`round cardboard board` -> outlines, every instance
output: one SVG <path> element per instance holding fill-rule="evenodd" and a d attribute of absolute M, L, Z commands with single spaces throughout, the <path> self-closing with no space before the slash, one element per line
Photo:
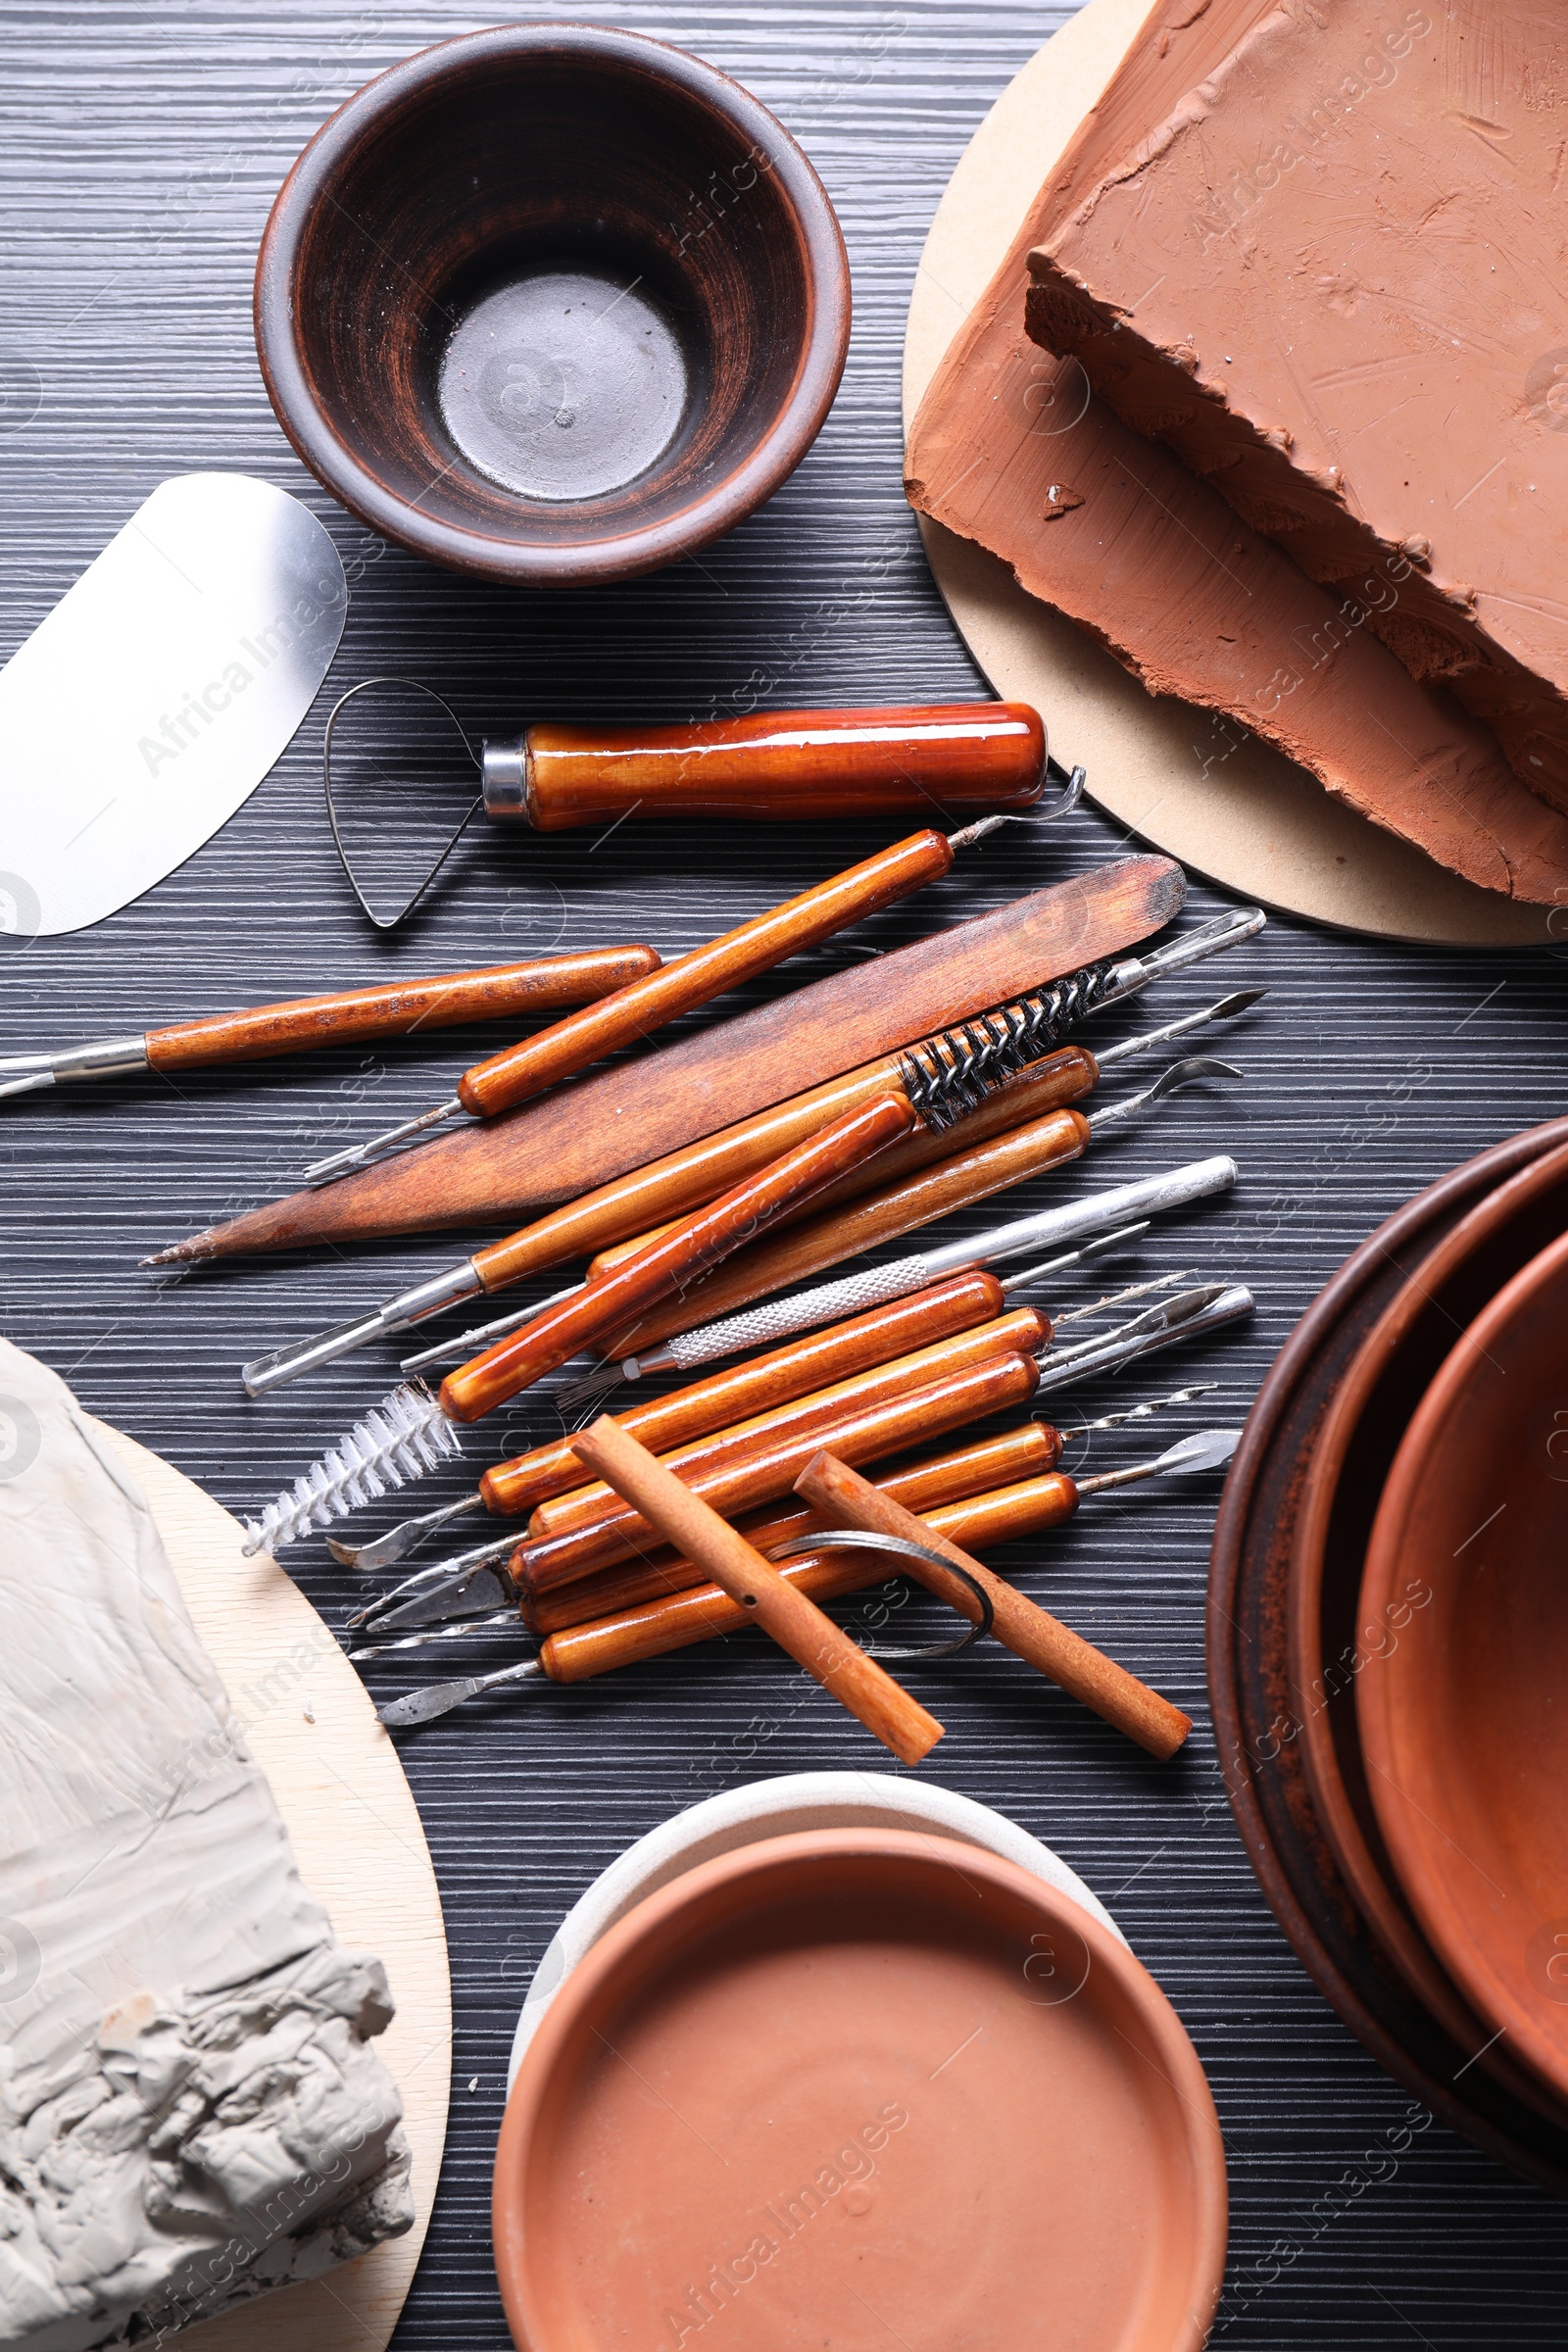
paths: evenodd
<path fill-rule="evenodd" d="M 1192 754 L 1196 731 L 1212 740 L 1212 715 L 1170 698 L 1155 698 L 1064 615 L 1023 591 L 1000 559 L 921 517 L 921 528 L 936 582 L 969 650 L 1000 696 L 1034 703 L 1047 716 L 1057 755 L 1088 769 L 1090 795 L 1129 829 L 1204 876 L 1252 900 L 1337 927 L 1408 941 L 1493 948 L 1547 944 L 1548 911 L 1471 885 L 1331 798 L 1305 770 L 1251 737 L 1201 776 Z M 949 344 L 989 281 L 1049 171 L 1105 86 L 1148 11 L 1149 0 L 1090 0 L 1033 58 L 999 98 L 959 161 L 933 220 L 913 286 L 905 344 L 904 410 L 906 428 Z"/>
<path fill-rule="evenodd" d="M 376 2046 L 403 2094 L 416 2216 L 411 2230 L 315 2280 L 297 2283 L 179 2332 L 184 2352 L 383 2352 L 403 2308 L 430 2217 L 446 2133 L 452 2034 L 450 1979 L 442 1910 L 422 1826 L 393 1742 L 376 1718 L 369 1694 L 324 1623 L 287 1573 L 270 1557 L 244 1558 L 239 1522 L 173 1467 L 110 1426 L 99 1424 L 149 1501 L 200 1638 L 220 1673 L 244 1734 L 276 1797 L 302 1877 L 345 1945 L 372 1952 L 383 1961 L 398 2010 Z"/>

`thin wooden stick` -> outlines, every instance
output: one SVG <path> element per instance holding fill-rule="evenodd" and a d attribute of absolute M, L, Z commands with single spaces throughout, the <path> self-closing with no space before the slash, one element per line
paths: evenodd
<path fill-rule="evenodd" d="M 700 1561 L 712 1581 L 753 1615 L 765 1631 L 906 1764 L 917 1764 L 943 1735 L 943 1727 L 805 1594 L 792 1586 L 733 1529 L 606 1415 L 576 1441 L 577 1455 L 683 1553 Z"/>
<path fill-rule="evenodd" d="M 816 1454 L 795 1481 L 795 1490 L 832 1524 L 904 1537 L 940 1552 L 979 1582 L 991 1597 L 997 1639 L 1163 1761 L 1177 1753 L 1192 1729 L 1192 1719 L 1043 1609 L 827 1451 Z M 947 1580 L 939 1569 L 914 1560 L 906 1571 L 972 1620 L 978 1613 L 972 1594 L 956 1579 Z"/>

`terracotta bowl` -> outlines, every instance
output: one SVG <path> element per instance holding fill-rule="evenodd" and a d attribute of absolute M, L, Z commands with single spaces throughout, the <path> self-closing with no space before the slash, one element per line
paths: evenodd
<path fill-rule="evenodd" d="M 650 570 L 706 546 L 766 499 L 798 465 L 825 419 L 842 372 L 850 325 L 849 270 L 832 206 L 806 158 L 770 113 L 730 78 L 685 52 L 625 30 L 547 24 L 502 27 L 447 41 L 403 61 L 351 98 L 305 148 L 273 205 L 258 258 L 255 323 L 263 375 L 284 432 L 324 486 L 373 528 L 440 564 L 501 581 L 575 585 Z"/>
<path fill-rule="evenodd" d="M 1542 2112 L 1563 2117 L 1559 2103 L 1467 2004 L 1429 1943 L 1395 1878 L 1377 1819 L 1356 1732 L 1356 1688 L 1399 1643 L 1415 1610 L 1409 1594 L 1394 1597 L 1392 1620 L 1369 1620 L 1360 1608 L 1360 1569 L 1387 1475 L 1409 1422 L 1454 1340 L 1513 1275 L 1568 1224 L 1568 1147 L 1562 1147 L 1500 1185 L 1470 1211 L 1428 1256 L 1415 1252 L 1410 1276 L 1363 1342 L 1339 1384 L 1307 1466 L 1293 1547 L 1290 1598 L 1291 1679 L 1302 1759 L 1318 1821 L 1359 1907 L 1419 1998 L 1459 2045 L 1483 2054 L 1478 2061 Z"/>
<path fill-rule="evenodd" d="M 1510 1281 L 1453 1348 L 1413 1419 L 1389 1475 L 1368 1549 L 1361 1613 L 1374 1619 L 1412 1585 L 1431 1592 L 1378 1674 L 1359 1678 L 1356 1712 L 1376 1811 L 1396 1874 L 1430 1940 L 1476 2010 L 1562 2101 L 1568 2097 L 1568 1239 L 1564 1234 Z"/>
<path fill-rule="evenodd" d="M 1221 1499 L 1214 1536 L 1206 1612 L 1208 1675 L 1217 1750 L 1244 1845 L 1279 1925 L 1307 1973 L 1340 2019 L 1422 2106 L 1495 2158 L 1561 2196 L 1568 2196 L 1568 2128 L 1518 2099 L 1443 2030 L 1417 1998 L 1355 1904 L 1316 1817 L 1305 1773 L 1287 1640 L 1292 1553 L 1307 1470 L 1337 1391 L 1362 1344 L 1426 1255 L 1496 1186 L 1568 1141 L 1568 1118 L 1501 1142 L 1445 1176 L 1387 1220 L 1347 1261 L 1304 1313 L 1261 1385 Z M 1325 1610 L 1357 1609 L 1362 1560 L 1344 1563 L 1332 1551 L 1325 1559 Z M 1352 1590 L 1347 1602 L 1337 1592 L 1343 1563 Z"/>
<path fill-rule="evenodd" d="M 1227 2229 L 1223 2154 L 1207 2082 L 1179 2020 L 1139 1962 L 1071 1898 L 998 1856 L 910 1832 L 846 1828 L 771 1838 L 700 1865 L 639 1905 L 587 1953 L 564 1983 L 521 2063 L 502 2127 L 494 2182 L 495 2250 L 507 2317 L 521 2352 L 603 2352 L 603 2346 L 696 2340 L 710 2323 L 748 2352 L 877 2352 L 898 2340 L 1008 2352 L 1043 2335 L 1089 2352 L 1198 2352 L 1221 2284 Z"/>

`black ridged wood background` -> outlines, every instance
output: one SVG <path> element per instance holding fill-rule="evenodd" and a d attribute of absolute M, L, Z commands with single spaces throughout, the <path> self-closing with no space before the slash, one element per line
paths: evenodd
<path fill-rule="evenodd" d="M 176 876 L 98 929 L 0 957 L 0 1052 L 66 1043 L 374 977 L 641 937 L 676 953 L 878 846 L 874 827 L 698 836 L 624 827 L 607 844 L 470 837 L 421 921 L 390 943 L 369 933 L 333 859 L 316 772 L 326 699 L 382 670 L 436 684 L 479 732 L 540 716 L 678 718 L 760 703 L 920 701 L 984 691 L 934 591 L 900 486 L 899 356 L 916 256 L 947 176 L 989 104 L 1068 10 L 944 0 L 657 8 L 577 0 L 577 17 L 627 24 L 698 50 L 754 88 L 805 144 L 839 210 L 854 269 L 855 335 L 842 394 L 815 450 L 771 505 L 700 561 L 621 588 L 543 597 L 474 585 L 374 541 L 303 472 L 268 408 L 250 336 L 250 272 L 269 202 L 304 140 L 374 70 L 484 20 L 456 5 L 4 5 L 0 654 L 10 654 L 161 478 L 203 466 L 257 472 L 300 495 L 332 530 L 354 582 L 346 638 L 319 707 L 246 809 Z M 1111 1498 L 1009 1562 L 1032 1591 L 1199 1717 L 1188 1753 L 1161 1769 L 998 1651 L 910 1675 L 950 1729 L 927 1774 L 1005 1812 L 1057 1849 L 1108 1903 L 1188 2025 L 1213 2083 L 1230 2156 L 1233 2263 L 1217 2329 L 1228 2348 L 1516 2347 L 1568 2341 L 1568 2241 L 1561 2208 L 1419 2114 L 1334 2018 L 1289 1951 L 1254 1883 L 1222 1794 L 1202 1684 L 1202 1614 L 1211 1489 Z M 275 1492 L 396 1378 L 390 1349 L 251 1405 L 234 1377 L 243 1356 L 341 1319 L 453 1259 L 453 1237 L 172 1280 L 136 1271 L 140 1253 L 277 1190 L 318 1151 L 435 1101 L 494 1032 L 27 1101 L 0 1112 L 7 1336 L 66 1375 L 84 1401 L 242 1511 Z M 1418 953 L 1280 921 L 1225 968 L 1161 992 L 1171 1012 L 1255 979 L 1273 994 L 1231 1044 L 1246 1085 L 1174 1102 L 1159 1123 L 1106 1144 L 1082 1182 L 1121 1181 L 1208 1150 L 1234 1150 L 1245 1175 L 1233 1200 L 1151 1242 L 1133 1274 L 1192 1267 L 1250 1281 L 1259 1302 L 1251 1333 L 1141 1374 L 1142 1395 L 1201 1375 L 1223 1383 L 1215 1401 L 1167 1416 L 1169 1433 L 1241 1416 L 1271 1357 L 1315 1291 L 1381 1218 L 1455 1161 L 1564 1107 L 1563 969 L 1549 957 Z M 451 2134 L 433 2228 L 397 2344 L 479 2352 L 507 2341 L 489 2252 L 488 2180 L 514 2020 L 532 1968 L 565 1908 L 627 1842 L 696 1798 L 767 1774 L 883 1762 L 866 1735 L 753 1636 L 605 1683 L 472 1706 L 406 1746 L 447 1906 L 457 2019 Z M 1115 853 L 1117 830 L 1090 811 L 1040 838 L 1011 828 L 943 885 L 831 953 L 890 945 Z M 374 801 L 414 869 L 463 784 L 420 736 L 420 758 Z M 314 1542 L 288 1556 L 312 1598 L 335 1617 L 354 1585 Z M 1134 1438 L 1098 1441 L 1099 1465 L 1138 1458 Z M 455 1496 L 472 1469 L 420 1490 Z"/>

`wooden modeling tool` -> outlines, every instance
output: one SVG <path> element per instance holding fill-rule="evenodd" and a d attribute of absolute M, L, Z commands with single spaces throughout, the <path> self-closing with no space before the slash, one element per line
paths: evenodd
<path fill-rule="evenodd" d="M 875 1488 L 923 1516 L 938 1507 L 1039 1477 L 1058 1467 L 1064 1446 L 1099 1432 L 1148 1420 L 1157 1413 L 1211 1394 L 1219 1384 L 1202 1382 L 1074 1428 L 1059 1430 L 1040 1418 L 876 1478 Z M 687 1590 L 703 1581 L 701 1569 L 670 1551 L 662 1551 L 650 1558 L 633 1560 L 539 1597 L 521 1596 L 516 1611 L 524 1630 L 540 1638 Z M 828 1524 L 814 1507 L 774 1505 L 738 1523 L 753 1545 L 768 1554 L 795 1538 L 822 1532 Z M 378 1615 L 373 1608 L 344 1620 L 346 1635 Z M 459 1638 L 454 1625 L 447 1638 Z"/>
<path fill-rule="evenodd" d="M 630 947 L 540 957 L 527 961 L 264 1005 L 239 1012 L 206 1016 L 122 1039 L 99 1041 L 59 1052 L 0 1058 L 0 1099 L 78 1081 L 119 1077 L 148 1069 L 167 1072 L 272 1056 L 505 1017 L 525 1017 L 590 1003 L 659 969 L 662 959 L 650 946 Z"/>
<path fill-rule="evenodd" d="M 1149 1229 L 1137 1224 L 1004 1283 L 986 1272 L 969 1273 L 795 1341 L 740 1365 L 629 1408 L 614 1417 L 655 1452 L 724 1427 L 956 1333 L 988 1322 L 1003 1311 L 1008 1290 L 1124 1247 Z M 329 1537 L 327 1547 L 340 1564 L 375 1573 L 410 1555 L 424 1537 L 466 1513 L 485 1509 L 501 1517 L 515 1517 L 581 1483 L 581 1472 L 567 1436 L 486 1470 L 472 1494 L 359 1546 Z"/>
<path fill-rule="evenodd" d="M 785 1101 L 784 1089 L 808 1090 L 905 1048 L 914 1041 L 1130 950 L 1173 918 L 1186 893 L 1181 869 L 1164 858 L 1135 858 L 1034 893 L 885 956 L 865 959 L 721 1025 L 591 1076 L 564 1090 L 325 1187 L 270 1203 L 160 1252 L 148 1263 L 167 1263 L 475 1224 L 511 1231 L 528 1214 L 579 1197 Z"/>
<path fill-rule="evenodd" d="M 952 1591 L 985 1594 L 997 1626 L 997 1580 L 964 1549 L 953 1563 L 949 1547 L 989 1547 L 1042 1532 L 1073 1515 L 1082 1496 L 1160 1475 L 1193 1475 L 1224 1466 L 1239 1441 L 1240 1431 L 1206 1431 L 1168 1449 L 1158 1460 L 1079 1482 L 1056 1471 L 931 1509 L 915 1522 L 920 1542 L 910 1553 L 903 1537 L 882 1538 L 899 1548 L 892 1556 L 867 1558 L 863 1529 L 851 1531 L 857 1548 L 847 1560 L 836 1553 L 833 1532 L 795 1538 L 777 1573 L 816 1603 L 888 1580 L 925 1562 L 959 1568 L 961 1580 Z M 528 1681 L 575 1682 L 744 1629 L 752 1614 L 718 1579 L 709 1581 L 549 1636 L 532 1657 L 488 1673 L 427 1686 L 380 1707 L 380 1720 L 392 1729 L 429 1722 L 487 1690 Z M 1089 1661 L 1059 1650 L 1061 1664 L 1076 1675 L 1095 1658 L 1118 1679 L 1124 1672 L 1086 1643 Z M 1149 1725 L 1152 1736 L 1170 1739 L 1187 1719 L 1171 1707 L 1168 1716 Z M 1140 1740 L 1155 1754 L 1172 1753 L 1181 1740 L 1165 1748 Z M 1102 1713 L 1087 1687 L 1074 1693 Z M 362 1661 L 384 1651 L 371 1649 L 351 1653 Z M 1139 1739 L 1129 1720 L 1118 1725 Z M 695 1551 L 682 1554 L 701 1568 Z M 1169 1703 L 1146 1693 L 1162 1710 Z M 1146 1688 L 1128 1675 L 1136 1692 Z"/>
<path fill-rule="evenodd" d="M 785 1338 L 792 1332 L 834 1322 L 925 1288 L 953 1272 L 1059 1250 L 1119 1230 L 1134 1221 L 1183 1207 L 1229 1189 L 1239 1174 L 1234 1159 L 1219 1154 L 1135 1184 L 1113 1187 L 1070 1204 L 1061 1204 L 957 1244 L 896 1260 L 734 1319 L 755 1327 L 744 1340 L 711 1342 L 712 1356 Z M 422 1381 L 398 1387 L 246 1525 L 247 1538 L 255 1549 L 275 1550 L 421 1477 L 462 1448 L 455 1428 Z M 670 1362 L 685 1342 L 670 1343 Z M 692 1334 L 707 1348 L 710 1338 Z"/>

